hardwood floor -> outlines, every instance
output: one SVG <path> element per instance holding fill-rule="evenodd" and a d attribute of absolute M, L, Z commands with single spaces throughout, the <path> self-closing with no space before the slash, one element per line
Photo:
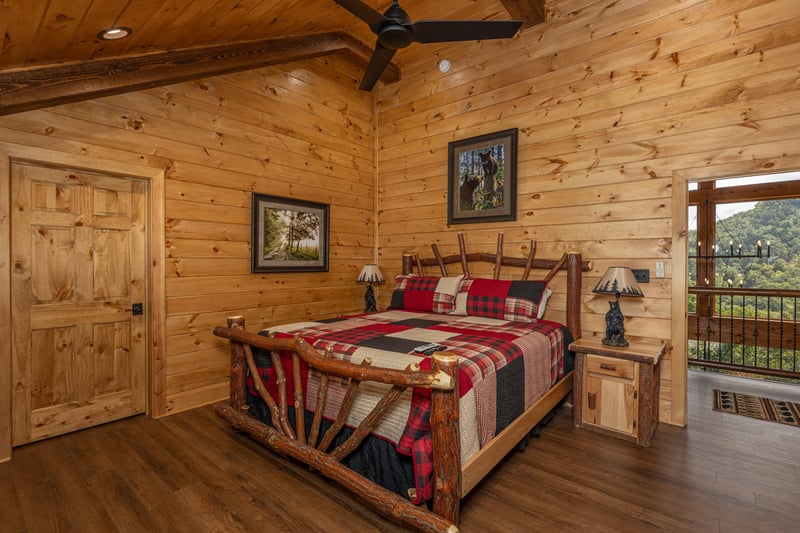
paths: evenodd
<path fill-rule="evenodd" d="M 800 429 L 711 410 L 711 390 L 714 386 L 744 392 L 758 391 L 759 383 L 691 372 L 688 428 L 660 425 L 650 449 L 572 427 L 570 409 L 562 409 L 539 438 L 532 438 L 526 450 L 511 454 L 463 503 L 461 528 L 465 532 L 504 531 L 685 531 L 764 532 L 797 531 L 800 518 Z M 349 493 L 303 468 L 275 457 L 245 437 L 235 434 L 206 407 L 158 420 L 140 416 L 18 448 L 11 462 L 0 464 L 0 531 L 35 533 L 57 531 L 105 532 L 306 531 L 403 531 L 352 499 Z M 786 386 L 771 390 L 769 395 L 800 402 L 800 386 Z"/>

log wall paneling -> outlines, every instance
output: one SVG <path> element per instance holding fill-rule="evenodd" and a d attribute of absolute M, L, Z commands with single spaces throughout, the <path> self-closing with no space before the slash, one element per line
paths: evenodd
<path fill-rule="evenodd" d="M 160 195 L 158 226 L 163 228 L 163 272 L 157 281 L 163 285 L 164 316 L 158 322 L 166 340 L 159 357 L 162 369 L 151 386 L 163 400 L 151 410 L 156 417 L 227 397 L 229 347 L 206 334 L 232 314 L 242 314 L 253 327 L 360 311 L 364 289 L 354 282 L 363 264 L 374 260 L 373 103 L 371 95 L 356 91 L 357 79 L 332 75 L 331 61 L 319 59 L 99 99 L 0 117 L 0 142 L 45 149 L 64 158 L 83 157 L 88 168 L 94 158 L 126 164 L 145 165 L 166 176 Z M 251 195 L 253 191 L 331 204 L 330 272 L 250 274 L 250 241 Z M 9 384 L 0 378 L 0 409 L 6 412 Z M 8 251 L 6 243 L 0 252 L 0 275 L 7 279 Z M 8 206 L 0 197 L 0 231 L 6 231 Z M 0 426 L 0 457 L 6 456 L 4 428 Z M 0 194 L 8 188 L 7 181 L 0 186 Z"/>
<path fill-rule="evenodd" d="M 378 86 L 378 212 L 380 257 L 391 277 L 399 268 L 390 259 L 434 242 L 451 254 L 456 232 L 467 229 L 469 245 L 491 249 L 497 231 L 504 231 L 507 253 L 523 253 L 529 239 L 537 239 L 537 257 L 556 256 L 565 249 L 579 249 L 595 268 L 584 276 L 583 335 L 604 335 L 606 299 L 590 292 L 607 267 L 618 263 L 651 270 L 651 282 L 642 287 L 646 298 L 622 302 L 628 336 L 671 340 L 674 346 L 662 364 L 660 413 L 662 420 L 680 425 L 686 422 L 685 375 L 685 243 L 675 248 L 676 241 L 685 238 L 685 191 L 687 179 L 702 179 L 799 168 L 800 108 L 796 74 L 800 59 L 800 4 L 789 0 L 693 0 L 678 3 L 662 0 L 554 0 L 547 3 L 548 22 L 523 30 L 518 38 L 502 41 L 409 48 L 402 64 L 401 82 Z M 447 142 L 514 127 L 520 128 L 517 221 L 447 227 Z M 556 286 L 548 311 L 563 308 L 563 287 Z M 448 58 L 454 66 L 448 75 L 437 72 L 437 59 Z M 655 261 L 665 262 L 666 279 L 654 278 Z"/>
<path fill-rule="evenodd" d="M 493 249 L 498 230 L 505 234 L 505 255 L 526 255 L 530 238 L 537 241 L 537 257 L 559 257 L 564 250 L 579 249 L 594 268 L 583 277 L 583 334 L 602 335 L 607 300 L 590 292 L 596 280 L 614 263 L 653 270 L 655 261 L 665 261 L 666 277 L 644 286 L 645 298 L 623 303 L 629 337 L 671 339 L 674 348 L 662 363 L 660 414 L 665 422 L 685 424 L 685 205 L 687 181 L 800 168 L 800 101 L 796 75 L 800 59 L 800 4 L 794 0 L 552 0 L 545 4 L 547 22 L 526 28 L 512 40 L 413 45 L 397 54 L 402 79 L 367 93 L 356 90 L 363 67 L 336 55 L 0 117 L 0 143 L 61 154 L 65 158 L 88 158 L 163 170 L 165 177 L 158 217 L 163 223 L 163 308 L 164 355 L 154 370 L 153 396 L 164 399 L 151 410 L 161 416 L 227 396 L 226 348 L 206 333 L 231 314 L 241 314 L 253 327 L 360 311 L 364 289 L 353 282 L 363 263 L 377 259 L 388 278 L 400 271 L 400 254 L 438 244 L 443 254 L 456 253 L 456 233 L 466 231 L 471 249 Z M 520 128 L 517 221 L 447 227 L 447 142 L 513 127 Z M 331 204 L 331 268 L 329 273 L 252 275 L 249 267 L 250 195 L 254 190 Z M 441 18 L 504 18 L 504 3 L 485 1 L 481 5 L 448 10 Z M 134 41 L 110 45 L 102 54 L 151 50 L 147 32 L 140 32 Z M 565 307 L 564 287 L 556 281 L 546 317 L 555 318 Z M 37 31 L 27 20 L 3 21 L 15 40 Z M 8 46 L 3 61 L 34 62 L 31 52 Z M 6 232 L 8 204 L 2 201 L 6 183 L 0 185 L 0 233 Z M 0 377 L 0 414 L 7 411 L 9 384 Z M 8 246 L 0 250 L 0 277 L 8 279 Z M 449 58 L 454 68 L 445 76 L 435 66 L 440 58 Z M 391 288 L 378 287 L 379 303 L 387 304 Z M 181 16 L 174 19 L 175 29 L 194 24 Z M 259 10 L 258 19 L 268 20 L 279 12 Z M 364 39 L 369 31 L 358 27 L 353 34 Z M 52 54 L 58 49 L 47 46 L 36 53 Z M 48 19 L 44 10 L 29 20 Z M 0 457 L 5 436 L 0 424 Z M 281 28 L 293 21 L 279 16 Z M 329 14 L 343 20 L 334 5 Z M 107 12 L 124 7 L 117 1 Z"/>

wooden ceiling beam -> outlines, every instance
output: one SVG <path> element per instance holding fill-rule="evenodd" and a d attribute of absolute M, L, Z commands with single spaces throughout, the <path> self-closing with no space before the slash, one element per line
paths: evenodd
<path fill-rule="evenodd" d="M 197 79 L 343 52 L 352 56 L 366 66 L 372 54 L 372 49 L 346 33 L 334 32 L 307 36 L 281 38 L 227 45 L 190 48 L 142 55 L 72 64 L 50 65 L 10 71 L 0 72 L 0 116 L 56 105 L 92 99 Z M 384 83 L 399 80 L 399 68 L 394 64 L 390 64 L 380 78 Z"/>
<path fill-rule="evenodd" d="M 523 21 L 523 28 L 537 25 L 544 22 L 546 17 L 545 6 L 545 0 L 500 0 L 503 5 L 513 19 Z"/>

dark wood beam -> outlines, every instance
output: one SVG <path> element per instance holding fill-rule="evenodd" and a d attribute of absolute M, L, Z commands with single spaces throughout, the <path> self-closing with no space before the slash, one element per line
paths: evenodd
<path fill-rule="evenodd" d="M 500 0 L 503 5 L 513 19 L 523 21 L 523 28 L 537 25 L 544 22 L 546 18 L 545 5 L 545 0 Z"/>
<path fill-rule="evenodd" d="M 71 64 L 42 66 L 0 73 L 0 115 L 4 115 L 182 82 L 342 52 L 350 55 L 366 66 L 372 54 L 372 48 L 344 33 L 336 32 L 307 36 L 280 38 L 253 42 L 175 50 L 157 53 Z M 383 82 L 391 82 L 399 79 L 399 67 L 391 63 L 380 77 Z"/>

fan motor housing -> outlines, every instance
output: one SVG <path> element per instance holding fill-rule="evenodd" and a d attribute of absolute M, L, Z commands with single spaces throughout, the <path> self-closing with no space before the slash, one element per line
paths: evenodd
<path fill-rule="evenodd" d="M 389 24 L 381 28 L 378 38 L 381 45 L 386 48 L 395 50 L 407 47 L 413 42 L 413 37 L 410 30 L 401 24 Z"/>

